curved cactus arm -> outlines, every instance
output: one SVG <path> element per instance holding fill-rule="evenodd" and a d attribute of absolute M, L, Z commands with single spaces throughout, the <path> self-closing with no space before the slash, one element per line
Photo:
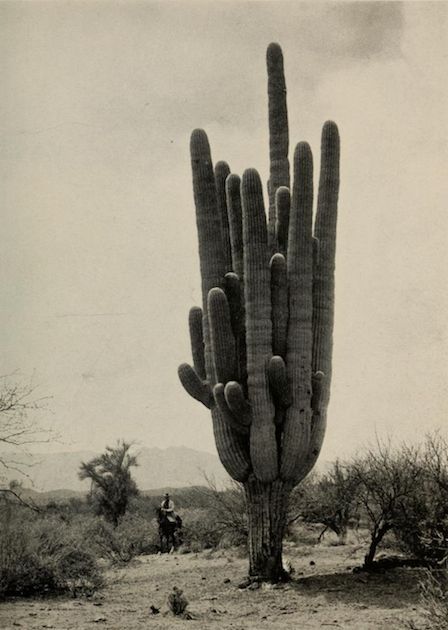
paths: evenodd
<path fill-rule="evenodd" d="M 192 307 L 189 312 L 189 326 L 191 346 L 194 368 L 198 375 L 204 380 L 206 379 L 205 358 L 204 351 L 203 328 L 203 316 L 202 309 L 198 307 Z"/>
<path fill-rule="evenodd" d="M 285 258 L 281 253 L 276 253 L 270 261 L 271 279 L 272 324 L 272 350 L 274 355 L 286 356 L 288 317 L 288 292 L 287 267 Z"/>
<path fill-rule="evenodd" d="M 268 46 L 267 53 L 268 94 L 269 120 L 270 162 L 270 177 L 268 185 L 269 199 L 269 241 L 271 253 L 275 250 L 275 197 L 277 189 L 281 186 L 289 187 L 290 182 L 288 152 L 289 148 L 289 137 L 286 94 L 286 87 L 282 49 L 277 43 L 272 43 Z"/>
<path fill-rule="evenodd" d="M 215 181 L 217 196 L 218 209 L 221 223 L 221 230 L 225 271 L 229 271 L 232 270 L 232 259 L 230 235 L 228 211 L 227 209 L 226 190 L 226 180 L 230 173 L 230 169 L 227 163 L 223 161 L 219 161 L 215 166 L 214 172 L 215 176 Z"/>
<path fill-rule="evenodd" d="M 239 420 L 244 425 L 249 426 L 251 422 L 251 411 L 250 406 L 244 395 L 243 389 L 239 383 L 235 381 L 230 381 L 225 386 L 224 393 L 227 404 L 230 410 Z"/>
<path fill-rule="evenodd" d="M 249 424 L 246 422 L 242 422 L 239 416 L 233 414 L 227 402 L 225 394 L 225 386 L 221 383 L 217 383 L 213 389 L 213 396 L 221 414 L 224 419 L 233 430 L 240 434 L 245 435 L 249 434 Z"/>
<path fill-rule="evenodd" d="M 313 280 L 312 251 L 313 168 L 311 149 L 307 143 L 299 143 L 296 148 L 294 158 L 294 178 L 289 229 L 288 250 L 289 317 L 287 343 L 287 359 L 288 379 L 291 384 L 293 400 L 286 414 L 282 447 L 281 475 L 283 479 L 293 479 L 297 468 L 305 457 L 308 449 L 311 429 L 311 372 L 312 350 L 312 284 Z"/>
<path fill-rule="evenodd" d="M 226 180 L 226 196 L 231 245 L 232 259 L 232 267 L 242 283 L 244 272 L 243 251 L 242 228 L 242 215 L 241 196 L 240 191 L 241 181 L 239 176 L 235 174 L 230 174 Z"/>
<path fill-rule="evenodd" d="M 267 381 L 267 366 L 272 353 L 272 331 L 269 258 L 266 221 L 261 182 L 257 171 L 250 169 L 244 172 L 241 188 L 243 215 L 244 269 L 244 290 L 246 309 L 246 340 L 248 383 L 248 395 L 252 411 L 252 421 L 250 437 L 250 452 L 254 473 L 259 480 L 266 482 L 272 481 L 277 477 L 278 469 L 274 417 L 274 406 L 271 399 Z"/>
<path fill-rule="evenodd" d="M 193 367 L 186 363 L 182 363 L 178 369 L 178 375 L 182 385 L 187 392 L 189 394 L 208 408 L 211 408 L 211 400 L 212 398 L 210 386 L 202 380 Z"/>
<path fill-rule="evenodd" d="M 213 425 L 214 436 L 221 462 L 230 476 L 237 481 L 244 482 L 248 479 L 252 471 L 249 452 L 247 435 L 238 433 L 224 420 L 218 407 L 214 401 L 211 410 Z"/>

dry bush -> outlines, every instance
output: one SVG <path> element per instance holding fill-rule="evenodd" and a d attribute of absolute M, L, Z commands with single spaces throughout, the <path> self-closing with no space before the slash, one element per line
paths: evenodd
<path fill-rule="evenodd" d="M 24 596 L 35 595 L 43 595 L 66 592 L 76 596 L 81 594 L 89 595 L 102 585 L 102 575 L 93 554 L 82 549 L 81 541 L 73 530 L 58 519 L 41 517 L 27 521 L 12 520 L 4 522 L 0 534 L 0 597 L 16 595 Z"/>
<path fill-rule="evenodd" d="M 395 529 L 398 538 L 406 550 L 424 561 L 442 563 L 448 558 L 448 443 L 441 435 L 437 434 L 428 435 L 422 449 L 421 458 L 422 475 L 419 483 L 414 485 L 412 496 L 402 519 Z"/>
<path fill-rule="evenodd" d="M 223 527 L 217 522 L 214 514 L 208 510 L 204 509 L 191 509 L 189 510 L 184 510 L 182 515 L 183 521 L 183 551 L 198 552 L 207 549 L 218 548 L 223 535 Z"/>
<path fill-rule="evenodd" d="M 120 519 L 116 528 L 102 518 L 96 518 L 90 521 L 85 527 L 85 532 L 91 542 L 92 548 L 97 555 L 117 565 L 127 563 L 139 555 L 157 553 L 159 546 L 158 530 L 153 520 L 149 520 L 134 514 L 128 514 Z"/>
<path fill-rule="evenodd" d="M 440 570 L 427 571 L 425 577 L 421 583 L 421 595 L 424 620 L 432 630 L 448 630 L 448 573 L 446 569 Z"/>

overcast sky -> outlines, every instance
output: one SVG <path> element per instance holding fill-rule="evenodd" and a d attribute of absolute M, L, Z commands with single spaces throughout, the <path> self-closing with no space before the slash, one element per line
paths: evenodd
<path fill-rule="evenodd" d="M 208 411 L 186 395 L 177 380 L 177 364 L 190 359 L 187 317 L 190 306 L 201 303 L 188 145 L 191 129 L 203 126 L 209 135 L 214 160 L 226 159 L 235 173 L 255 166 L 266 180 L 268 151 L 265 50 L 271 40 L 282 44 L 285 59 L 292 148 L 298 140 L 308 140 L 314 148 L 317 172 L 320 129 L 325 120 L 334 119 L 340 127 L 342 150 L 340 212 L 337 261 L 334 375 L 323 459 L 349 455 L 377 434 L 410 440 L 432 428 L 447 425 L 448 396 L 447 193 L 447 3 L 419 3 L 181 2 L 16 2 L 0 3 L 1 134 L 0 361 L 2 374 L 18 370 L 27 378 L 34 373 L 40 394 L 52 396 L 48 418 L 63 437 L 56 449 L 99 449 L 121 437 L 149 446 L 182 445 L 215 452 Z"/>

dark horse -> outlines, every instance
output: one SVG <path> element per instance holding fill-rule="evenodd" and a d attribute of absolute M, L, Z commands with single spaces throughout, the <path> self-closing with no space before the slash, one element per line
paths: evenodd
<path fill-rule="evenodd" d="M 157 517 L 159 529 L 160 546 L 160 550 L 163 554 L 164 551 L 169 552 L 176 547 L 176 533 L 179 540 L 182 527 L 182 519 L 177 515 L 171 518 L 160 508 L 157 509 Z"/>

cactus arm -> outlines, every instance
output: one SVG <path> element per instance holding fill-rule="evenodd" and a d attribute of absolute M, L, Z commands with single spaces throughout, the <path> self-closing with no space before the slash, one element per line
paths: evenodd
<path fill-rule="evenodd" d="M 224 392 L 226 401 L 231 412 L 237 417 L 238 417 L 240 422 L 245 425 L 250 425 L 251 421 L 251 411 L 249 403 L 246 399 L 241 385 L 235 381 L 230 381 L 226 384 Z"/>
<path fill-rule="evenodd" d="M 328 122 L 323 126 L 321 148 L 321 164 L 317 210 L 314 228 L 313 251 L 313 374 L 312 385 L 313 389 L 312 402 L 313 413 L 311 437 L 307 457 L 303 464 L 296 473 L 296 484 L 305 477 L 313 467 L 320 453 L 327 422 L 327 408 L 330 396 L 332 341 L 334 317 L 334 281 L 337 209 L 339 186 L 339 172 L 340 144 L 337 126 L 332 122 Z"/>
<path fill-rule="evenodd" d="M 246 435 L 249 433 L 249 424 L 246 422 L 242 422 L 239 416 L 233 413 L 227 402 L 225 394 L 225 386 L 221 383 L 217 383 L 213 389 L 213 395 L 216 403 L 222 416 L 230 427 L 239 434 Z"/>
<path fill-rule="evenodd" d="M 202 309 L 198 307 L 191 307 L 189 314 L 189 326 L 191 346 L 194 368 L 200 378 L 204 380 L 206 379 L 205 361 L 204 351 L 203 328 L 203 316 Z"/>
<path fill-rule="evenodd" d="M 230 234 L 226 195 L 226 180 L 230 173 L 230 169 L 227 163 L 223 161 L 219 161 L 215 166 L 214 172 L 218 207 L 221 225 L 221 230 L 223 249 L 224 264 L 226 272 L 232 270 L 232 260 Z"/>
<path fill-rule="evenodd" d="M 214 288 L 209 291 L 208 298 L 208 309 L 212 352 L 216 378 L 218 382 L 226 383 L 231 380 L 235 379 L 237 375 L 236 354 L 236 347 L 235 340 L 232 329 L 229 305 L 224 291 L 219 288 Z"/>
<path fill-rule="evenodd" d="M 221 221 L 218 210 L 215 181 L 211 155 L 207 136 L 203 130 L 197 129 L 192 133 L 190 145 L 194 195 L 199 246 L 199 254 L 202 285 L 203 309 L 203 332 L 205 351 L 205 363 L 208 380 L 213 384 L 213 368 L 208 321 L 207 302 L 208 293 L 212 288 L 221 286 L 225 271 L 221 232 Z"/>
<path fill-rule="evenodd" d="M 270 261 L 271 279 L 272 322 L 272 350 L 274 355 L 286 356 L 287 326 L 288 328 L 288 292 L 287 269 L 285 258 L 281 253 L 276 253 Z"/>
<path fill-rule="evenodd" d="M 285 256 L 287 252 L 287 246 L 289 226 L 290 200 L 290 192 L 288 188 L 282 186 L 277 189 L 275 196 L 276 218 L 276 224 L 275 228 L 278 251 Z"/>
<path fill-rule="evenodd" d="M 313 372 L 322 371 L 325 375 L 325 380 L 322 392 L 322 403 L 325 408 L 329 401 L 331 377 L 331 362 L 334 315 L 334 276 L 335 262 L 337 209 L 339 186 L 339 166 L 340 146 L 338 129 L 334 122 L 327 121 L 323 128 L 321 146 L 321 163 L 317 209 L 314 230 L 314 235 L 318 240 L 318 254 L 315 259 L 313 290 Z"/>
<path fill-rule="evenodd" d="M 223 418 L 218 406 L 213 402 L 211 409 L 214 436 L 217 447 L 220 460 L 229 475 L 238 482 L 245 482 L 249 477 L 252 472 L 248 447 L 248 440 L 247 435 L 243 435 L 235 431 Z"/>
<path fill-rule="evenodd" d="M 222 286 L 225 273 L 225 265 L 221 229 L 221 219 L 219 215 L 215 180 L 208 138 L 203 130 L 197 128 L 191 135 L 190 147 L 194 198 L 196 210 L 196 219 L 198 235 L 200 268 L 202 281 L 203 315 L 203 332 L 206 376 L 211 387 L 216 383 L 210 339 L 207 305 L 208 292 L 213 288 Z M 251 466 L 247 447 L 222 417 L 212 397 L 211 408 L 215 441 L 220 459 L 229 474 L 238 481 L 244 481 L 250 473 Z"/>
<path fill-rule="evenodd" d="M 282 357 L 274 355 L 269 362 L 268 371 L 269 384 L 276 404 L 276 408 L 285 409 L 291 405 L 291 392 L 287 377 L 287 372 L 285 363 Z"/>
<path fill-rule="evenodd" d="M 242 224 L 242 213 L 240 189 L 241 183 L 240 177 L 235 174 L 230 174 L 226 180 L 226 196 L 229 225 L 232 256 L 232 266 L 233 270 L 238 276 L 241 282 L 243 280 L 244 266 L 243 259 Z"/>
<path fill-rule="evenodd" d="M 242 386 L 245 392 L 247 392 L 247 378 L 246 355 L 245 326 L 245 319 L 244 306 L 241 283 L 237 275 L 232 272 L 230 272 L 225 275 L 224 282 L 225 291 L 229 305 L 232 330 L 235 338 L 236 346 L 238 379 Z"/>
<path fill-rule="evenodd" d="M 178 369 L 178 376 L 185 390 L 194 398 L 209 408 L 211 407 L 211 391 L 209 385 L 201 379 L 193 367 L 186 363 L 182 363 Z"/>
<path fill-rule="evenodd" d="M 231 324 L 233 333 L 237 340 L 244 331 L 244 313 L 242 301 L 241 288 L 240 281 L 236 273 L 230 272 L 225 275 L 224 282 L 224 290 L 228 301 L 230 313 Z"/>
<path fill-rule="evenodd" d="M 268 187 L 269 197 L 269 225 L 268 230 L 271 253 L 273 253 L 275 241 L 275 198 L 276 190 L 281 186 L 289 187 L 290 183 L 288 154 L 289 146 L 289 135 L 286 96 L 286 86 L 282 51 L 279 45 L 272 42 L 268 47 L 267 52 L 268 94 L 269 121 L 270 157 L 270 175 Z"/>
<path fill-rule="evenodd" d="M 274 407 L 271 399 L 267 381 L 267 366 L 272 353 L 272 332 L 269 258 L 266 221 L 261 183 L 258 173 L 252 169 L 244 171 L 241 189 L 243 216 L 244 268 L 244 290 L 246 309 L 246 337 L 248 384 L 248 391 L 252 412 L 252 421 L 250 437 L 250 451 L 252 464 L 255 475 L 261 481 L 269 482 L 276 478 L 278 470 L 274 418 Z"/>
<path fill-rule="evenodd" d="M 306 456 L 309 444 L 311 428 L 311 371 L 312 349 L 312 287 L 313 277 L 312 254 L 313 167 L 312 156 L 308 143 L 299 143 L 296 148 L 294 159 L 294 182 L 291 206 L 288 247 L 289 316 L 287 344 L 287 359 L 288 379 L 292 388 L 293 401 L 286 413 L 282 449 L 281 475 L 283 479 L 293 479 L 297 468 Z"/>

